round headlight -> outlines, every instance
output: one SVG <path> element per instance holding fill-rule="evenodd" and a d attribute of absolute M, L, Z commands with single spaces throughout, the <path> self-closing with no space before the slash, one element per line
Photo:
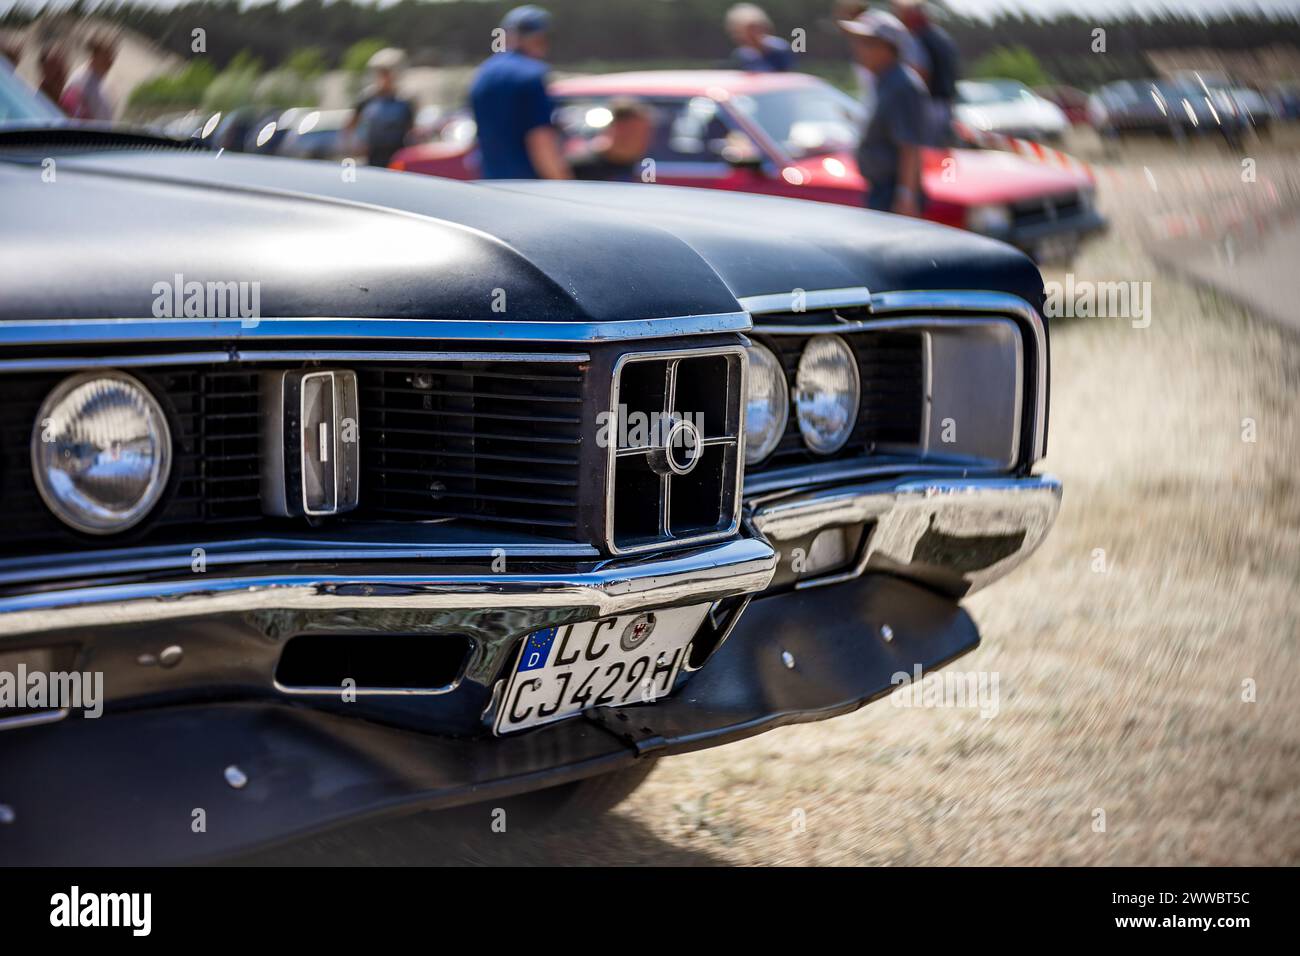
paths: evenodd
<path fill-rule="evenodd" d="M 778 358 L 765 346 L 753 341 L 749 349 L 748 393 L 746 408 L 746 429 L 745 462 L 750 465 L 758 463 L 770 455 L 779 442 L 786 428 L 789 408 L 789 394 L 784 370 Z"/>
<path fill-rule="evenodd" d="M 139 381 L 117 371 L 79 374 L 63 381 L 47 396 L 38 413 L 32 440 L 32 463 L 36 486 L 47 505 L 61 521 L 76 529 L 97 535 L 118 532 L 137 524 L 158 501 L 166 485 L 171 459 L 171 440 L 166 418 L 159 404 Z"/>
<path fill-rule="evenodd" d="M 860 386 L 857 365 L 853 352 L 841 338 L 833 335 L 820 335 L 809 339 L 798 364 L 794 401 L 799 428 L 806 445 L 815 453 L 828 454 L 837 451 L 845 444 L 855 424 L 860 401 Z"/>

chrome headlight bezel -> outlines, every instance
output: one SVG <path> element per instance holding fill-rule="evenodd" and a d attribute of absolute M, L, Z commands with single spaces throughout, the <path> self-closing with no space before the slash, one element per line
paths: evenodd
<path fill-rule="evenodd" d="M 815 454 L 830 455 L 844 447 L 856 426 L 861 403 L 861 381 L 856 356 L 847 342 L 837 334 L 814 335 L 805 343 L 796 372 L 793 400 L 797 421 L 805 446 Z M 846 422 L 827 439 L 811 424 L 813 408 L 808 381 L 816 373 L 807 366 L 818 359 L 814 350 L 829 346 L 841 360 L 847 382 L 852 386 L 847 389 L 821 389 L 818 393 L 838 394 L 848 398 Z"/>
<path fill-rule="evenodd" d="M 171 471 L 172 441 L 170 426 L 163 407 L 147 386 L 133 376 L 114 370 L 97 371 L 74 374 L 58 383 L 44 399 L 37 413 L 32 435 L 30 455 L 33 479 L 41 498 L 56 518 L 74 530 L 93 535 L 112 535 L 128 530 L 141 522 L 157 505 L 167 486 Z M 143 487 L 129 507 L 115 510 L 89 504 L 70 501 L 50 480 L 58 462 L 48 460 L 47 454 L 56 441 L 44 441 L 48 421 L 52 424 L 57 416 L 70 419 L 79 414 L 79 410 L 61 407 L 79 391 L 94 383 L 113 385 L 128 390 L 143 416 L 145 435 L 151 443 L 150 465 Z"/>
<path fill-rule="evenodd" d="M 745 406 L 745 465 L 750 466 L 757 465 L 766 459 L 775 451 L 786 431 L 789 419 L 790 393 L 784 368 L 776 352 L 759 342 L 751 340 L 749 347 L 748 383 Z M 749 424 L 749 411 L 753 389 L 764 366 L 769 360 L 775 372 L 773 378 L 777 387 L 777 392 L 768 403 L 776 424 L 767 438 L 760 442 L 755 442 L 755 433 Z"/>

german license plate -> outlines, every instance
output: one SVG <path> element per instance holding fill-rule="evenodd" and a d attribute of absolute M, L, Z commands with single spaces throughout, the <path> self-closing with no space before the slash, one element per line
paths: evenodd
<path fill-rule="evenodd" d="M 667 695 L 688 653 L 690 642 L 707 612 L 707 605 L 646 612 L 534 631 L 526 640 L 500 705 L 495 732 L 505 734 L 557 721 L 593 707 L 648 703 Z"/>

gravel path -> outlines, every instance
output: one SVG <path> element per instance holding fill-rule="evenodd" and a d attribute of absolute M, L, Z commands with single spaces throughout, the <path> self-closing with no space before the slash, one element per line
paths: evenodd
<path fill-rule="evenodd" d="M 1151 216 L 1196 201 L 1195 177 L 1177 175 L 1198 162 L 1222 174 L 1238 160 L 1212 148 L 1182 157 L 1160 146 L 1147 150 L 1103 191 L 1102 203 L 1117 227 L 1076 262 L 1076 278 L 1151 281 L 1152 321 L 1146 329 L 1118 319 L 1064 319 L 1053 326 L 1053 387 L 1050 453 L 1043 469 L 1063 478 L 1067 494 L 1058 524 L 1041 552 L 1016 574 L 970 599 L 985 645 L 956 666 L 999 674 L 1000 712 L 985 720 L 976 710 L 904 709 L 885 701 L 834 721 L 782 729 L 726 748 L 665 760 L 630 803 L 586 829 L 545 836 L 490 832 L 488 807 L 355 827 L 254 858 L 274 863 L 841 864 L 1300 864 L 1300 484 L 1300 338 L 1157 270 L 1146 254 Z M 1261 153 L 1260 172 L 1295 179 L 1295 153 L 1279 145 Z M 1155 197 L 1141 165 L 1152 167 L 1162 188 Z M 1243 419 L 1254 420 L 1255 441 L 1243 441 Z M 1255 701 L 1242 700 L 1246 681 L 1253 682 Z"/>

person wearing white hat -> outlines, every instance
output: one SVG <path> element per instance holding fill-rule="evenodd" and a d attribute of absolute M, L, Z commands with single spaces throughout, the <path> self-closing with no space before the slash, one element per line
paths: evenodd
<path fill-rule="evenodd" d="M 926 89 L 919 76 L 902 62 L 900 54 L 910 36 L 906 28 L 894 15 L 868 9 L 854 19 L 838 21 L 840 28 L 850 38 L 854 58 L 875 77 L 875 106 L 866 124 L 858 148 L 858 161 L 861 173 L 868 182 L 866 205 L 871 209 L 919 217 L 923 206 L 921 186 L 921 146 L 926 141 L 927 121 Z"/>

